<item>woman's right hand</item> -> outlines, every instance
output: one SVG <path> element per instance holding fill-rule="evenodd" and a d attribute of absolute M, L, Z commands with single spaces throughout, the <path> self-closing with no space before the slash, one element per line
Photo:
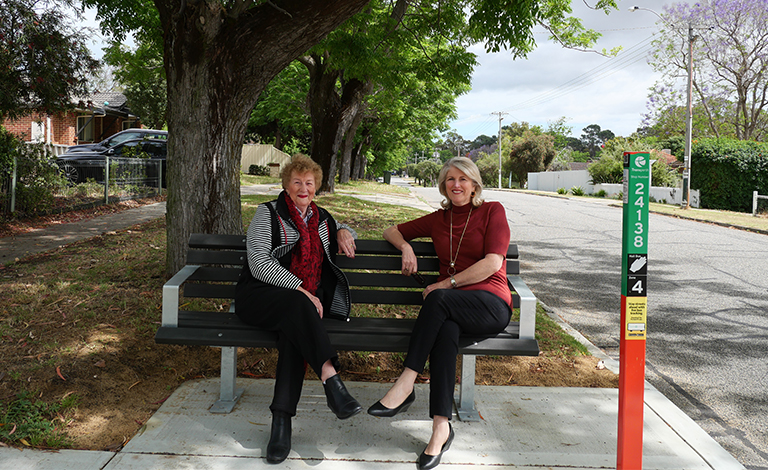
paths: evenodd
<path fill-rule="evenodd" d="M 417 259 L 414 253 L 413 249 L 410 244 L 406 243 L 402 247 L 402 271 L 403 275 L 409 276 L 414 273 L 418 272 L 418 268 Z"/>
<path fill-rule="evenodd" d="M 402 274 L 408 276 L 418 271 L 417 259 L 415 255 L 412 247 L 403 237 L 395 225 L 392 225 L 383 232 L 384 239 L 402 252 Z"/>
<path fill-rule="evenodd" d="M 320 317 L 323 318 L 323 308 L 322 303 L 318 300 L 320 299 L 299 285 L 298 290 L 305 294 L 312 302 L 315 306 Z"/>

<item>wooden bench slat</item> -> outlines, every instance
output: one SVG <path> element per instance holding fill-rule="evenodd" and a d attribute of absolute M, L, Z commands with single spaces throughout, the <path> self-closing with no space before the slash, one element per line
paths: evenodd
<path fill-rule="evenodd" d="M 239 250 L 245 250 L 246 239 L 245 235 L 217 234 L 207 234 L 195 233 L 190 236 L 189 243 L 189 248 L 200 248 L 222 250 L 234 249 Z"/>
<path fill-rule="evenodd" d="M 356 253 L 365 254 L 371 254 L 391 256 L 400 256 L 401 252 L 384 239 L 380 240 L 356 240 Z M 411 244 L 417 257 L 432 257 L 436 256 L 433 243 L 424 241 L 413 241 Z"/>
<path fill-rule="evenodd" d="M 224 312 L 185 312 L 180 317 L 178 327 L 169 328 L 161 326 L 156 337 L 157 343 L 195 345 L 213 345 L 223 347 L 233 346 L 242 347 L 277 347 L 277 337 L 275 333 L 261 330 L 242 323 L 236 315 Z M 415 320 L 404 319 L 354 317 L 348 322 L 329 319 L 323 321 L 334 348 L 342 350 L 354 350 L 400 352 L 407 352 L 409 339 Z M 513 322 L 502 332 L 492 338 L 462 335 L 459 342 L 461 354 L 497 354 L 538 355 L 538 343 L 534 340 L 517 340 L 518 325 Z M 509 345 L 517 349 L 510 352 Z"/>
<path fill-rule="evenodd" d="M 350 292 L 352 303 L 369 304 L 376 304 L 395 305 L 399 304 L 406 305 L 420 305 L 423 299 L 420 291 L 393 291 L 369 290 L 351 289 Z"/>
<path fill-rule="evenodd" d="M 232 299 L 235 297 L 235 284 L 214 284 L 189 282 L 184 284 L 183 291 L 185 297 L 194 298 Z"/>
<path fill-rule="evenodd" d="M 388 257 L 356 254 L 355 258 L 348 258 L 345 256 L 337 256 L 336 261 L 337 266 L 342 269 L 364 269 L 394 271 L 400 272 L 402 268 L 402 262 L 401 257 Z M 420 258 L 418 261 L 419 271 L 426 272 L 436 272 L 439 268 L 439 261 L 435 258 Z"/>
<path fill-rule="evenodd" d="M 389 288 L 424 288 L 412 277 L 403 275 L 399 273 L 380 273 L 358 272 L 345 272 L 351 288 L 352 287 L 367 286 L 381 289 L 383 285 Z M 427 283 L 433 282 L 437 279 L 437 275 L 422 275 Z"/>
<path fill-rule="evenodd" d="M 246 256 L 244 251 L 229 251 L 223 250 L 219 251 L 205 250 L 189 250 L 187 256 L 187 264 L 194 265 L 202 265 L 206 264 L 217 265 L 231 265 L 242 266 L 245 262 Z"/>
<path fill-rule="evenodd" d="M 334 319 L 324 319 L 323 324 L 327 331 L 338 333 L 349 333 L 362 332 L 366 334 L 410 334 L 415 324 L 415 319 L 407 319 L 372 317 L 350 317 L 350 321 L 341 321 Z M 179 318 L 180 327 L 197 328 L 220 328 L 235 327 L 239 329 L 257 329 L 242 322 L 237 315 L 229 312 L 217 311 L 181 311 Z M 517 322 L 511 322 L 500 335 L 516 336 L 519 326 Z"/>
<path fill-rule="evenodd" d="M 189 243 L 190 248 L 225 250 L 229 249 L 234 250 L 245 250 L 246 235 L 217 234 L 205 234 L 195 233 L 190 236 Z M 361 253 L 372 253 L 394 255 L 398 255 L 401 253 L 388 242 L 384 240 L 356 240 L 357 251 Z M 412 241 L 411 244 L 417 256 L 435 256 L 435 252 L 433 244 L 428 241 Z M 510 244 L 506 256 L 515 258 L 519 257 L 518 247 L 514 244 Z"/>
<path fill-rule="evenodd" d="M 262 330 L 245 330 L 172 327 L 160 327 L 156 335 L 156 342 L 160 344 L 176 344 L 194 346 L 235 347 L 261 347 L 274 348 L 277 344 L 277 337 L 275 333 Z M 334 348 L 338 350 L 363 351 L 407 352 L 410 335 L 370 335 L 355 333 L 329 333 L 329 337 Z M 470 338 L 462 338 L 459 344 L 459 354 L 488 355 L 506 355 L 537 356 L 539 352 L 537 340 L 502 338 L 488 338 L 479 343 Z"/>
<path fill-rule="evenodd" d="M 520 273 L 520 264 L 519 260 L 513 259 L 507 259 L 506 268 L 506 274 L 519 275 Z"/>
<path fill-rule="evenodd" d="M 218 267 L 202 266 L 195 271 L 195 272 L 189 279 L 189 281 L 200 282 L 237 282 L 241 273 L 242 267 Z"/>

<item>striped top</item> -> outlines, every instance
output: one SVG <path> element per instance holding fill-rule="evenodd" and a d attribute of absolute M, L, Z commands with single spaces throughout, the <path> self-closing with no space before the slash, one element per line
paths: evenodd
<path fill-rule="evenodd" d="M 246 243 L 249 271 L 255 279 L 275 286 L 296 289 L 301 286 L 302 281 L 289 271 L 290 258 L 289 254 L 299 240 L 299 233 L 289 215 L 281 194 L 278 199 L 262 204 L 258 207 L 247 232 Z M 337 231 L 343 229 L 349 230 L 353 237 L 357 238 L 356 232 L 347 225 L 338 223 L 326 210 L 318 207 L 319 217 L 318 230 L 324 253 L 323 268 L 329 267 L 334 275 L 335 285 L 328 285 L 327 276 L 322 276 L 323 280 L 321 286 L 325 292 L 333 292 L 333 300 L 330 307 L 330 314 L 348 317 L 351 303 L 347 279 L 343 272 L 335 265 L 334 260 L 338 247 L 336 239 Z M 273 223 L 276 224 L 277 241 L 273 245 Z"/>

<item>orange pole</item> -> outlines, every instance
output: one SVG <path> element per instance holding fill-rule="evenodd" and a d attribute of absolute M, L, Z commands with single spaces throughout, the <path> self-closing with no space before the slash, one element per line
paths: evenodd
<path fill-rule="evenodd" d="M 623 219 L 621 315 L 618 429 L 617 470 L 642 470 L 644 391 L 647 313 L 648 213 L 651 168 L 650 153 L 624 152 L 624 184 Z"/>

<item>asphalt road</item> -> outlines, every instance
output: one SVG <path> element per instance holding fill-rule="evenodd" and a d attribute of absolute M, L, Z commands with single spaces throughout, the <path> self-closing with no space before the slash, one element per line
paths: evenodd
<path fill-rule="evenodd" d="M 768 297 L 768 236 L 739 230 L 652 214 L 649 221 L 648 324 L 646 378 L 750 470 L 768 469 Z M 486 190 L 486 199 L 502 201 L 507 210 L 513 241 L 519 245 L 524 279 L 540 300 L 553 309 L 568 323 L 612 357 L 618 359 L 621 275 L 622 209 L 617 201 L 585 200 Z M 432 203 L 440 199 L 435 188 L 412 188 Z"/>

